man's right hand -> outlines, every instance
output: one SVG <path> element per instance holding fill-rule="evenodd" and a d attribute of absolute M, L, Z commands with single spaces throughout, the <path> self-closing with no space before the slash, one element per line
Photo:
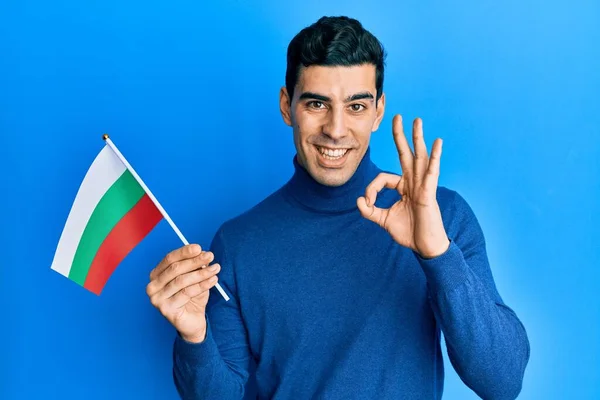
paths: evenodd
<path fill-rule="evenodd" d="M 146 290 L 151 302 L 176 329 L 184 340 L 197 343 L 202 342 L 206 335 L 206 322 L 205 311 L 211 288 L 217 283 L 218 279 L 216 275 L 220 270 L 220 264 L 215 264 L 206 268 L 214 259 L 214 255 L 210 252 L 203 252 L 199 245 L 191 244 L 172 251 L 151 271 L 149 284 L 147 285 Z"/>

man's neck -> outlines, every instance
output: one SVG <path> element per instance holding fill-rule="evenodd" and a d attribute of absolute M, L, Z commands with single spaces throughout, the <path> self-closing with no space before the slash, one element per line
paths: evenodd
<path fill-rule="evenodd" d="M 295 172 L 290 180 L 286 185 L 286 190 L 301 204 L 313 210 L 328 213 L 334 213 L 351 211 L 357 209 L 356 202 L 358 197 L 363 196 L 367 186 L 376 176 L 380 171 L 371 160 L 369 147 L 366 152 L 353 175 L 347 182 L 339 186 L 330 186 L 324 185 L 316 181 L 300 163 L 295 155 L 293 160 Z"/>

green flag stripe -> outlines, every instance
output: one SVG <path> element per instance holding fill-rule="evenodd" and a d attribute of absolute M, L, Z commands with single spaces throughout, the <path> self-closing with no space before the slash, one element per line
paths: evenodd
<path fill-rule="evenodd" d="M 144 190 L 137 182 L 130 172 L 127 169 L 103 196 L 92 213 L 88 222 L 84 230 L 74 257 L 73 263 L 69 273 L 69 279 L 74 281 L 83 286 L 87 275 L 93 260 L 103 241 L 118 222 L 124 216 L 131 210 L 144 194 Z"/>

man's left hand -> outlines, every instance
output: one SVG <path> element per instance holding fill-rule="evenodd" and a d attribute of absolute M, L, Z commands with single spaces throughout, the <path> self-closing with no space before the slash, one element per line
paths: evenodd
<path fill-rule="evenodd" d="M 433 258 L 439 256 L 448 249 L 450 242 L 445 230 L 436 196 L 438 182 L 440 161 L 442 150 L 442 140 L 438 138 L 434 142 L 429 158 L 423 135 L 422 122 L 421 118 L 416 118 L 413 123 L 413 135 L 414 155 L 409 146 L 402 127 L 402 119 L 400 115 L 395 115 L 393 122 L 393 129 L 394 139 L 399 155 L 403 175 L 381 173 L 370 183 L 366 190 L 365 195 L 358 198 L 357 205 L 362 216 L 376 223 L 386 230 L 398 244 L 414 250 L 424 258 Z M 379 208 L 374 205 L 378 194 L 384 188 L 397 190 L 402 198 L 387 209 Z"/>

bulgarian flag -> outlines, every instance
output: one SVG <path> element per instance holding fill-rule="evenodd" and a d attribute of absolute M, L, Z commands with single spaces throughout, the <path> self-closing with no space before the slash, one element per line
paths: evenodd
<path fill-rule="evenodd" d="M 69 214 L 58 244 L 51 268 L 97 295 L 101 293 L 107 281 L 116 268 L 132 249 L 140 243 L 163 218 L 161 212 L 136 178 L 110 145 L 106 144 L 93 161 L 80 186 Z M 105 135 L 105 140 L 111 140 Z"/>
<path fill-rule="evenodd" d="M 89 168 L 78 191 L 59 240 L 51 268 L 76 283 L 94 293 L 100 295 L 109 278 L 117 267 L 133 248 L 137 246 L 164 217 L 185 245 L 189 244 L 158 201 L 107 135 L 102 136 L 106 144 L 96 157 Z M 227 302 L 229 298 L 217 282 L 216 287 Z"/>

